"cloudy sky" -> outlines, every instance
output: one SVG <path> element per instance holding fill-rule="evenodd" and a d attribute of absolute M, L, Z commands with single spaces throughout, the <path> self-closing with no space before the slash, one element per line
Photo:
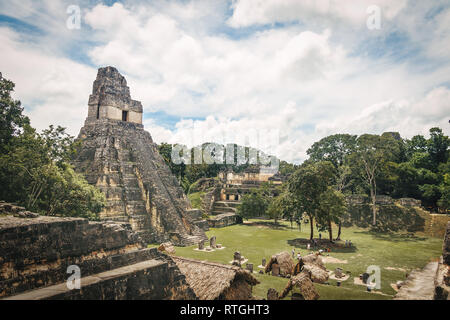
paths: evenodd
<path fill-rule="evenodd" d="M 349 1 L 333 0 L 135 1 L 81 1 L 28 0 L 12 1 L 0 0 L 0 73 L 17 84 L 15 97 L 21 100 L 35 127 L 42 129 L 53 123 L 65 126 L 72 135 L 77 135 L 87 114 L 87 102 L 98 67 L 113 65 L 127 78 L 132 98 L 143 102 L 145 127 L 157 142 L 190 143 L 193 127 L 209 134 L 204 140 L 222 142 L 223 136 L 246 136 L 249 130 L 269 130 L 280 133 L 277 147 L 267 151 L 289 161 L 300 162 L 305 159 L 305 151 L 314 142 L 327 135 L 337 133 L 381 133 L 385 131 L 398 131 L 405 137 L 427 133 L 429 128 L 438 126 L 450 135 L 450 1 L 372 0 Z M 73 11 L 67 10 L 73 4 L 80 8 L 81 25 L 79 29 L 68 28 L 67 23 Z M 380 29 L 368 28 L 367 23 L 377 21 L 373 4 L 380 9 Z"/>

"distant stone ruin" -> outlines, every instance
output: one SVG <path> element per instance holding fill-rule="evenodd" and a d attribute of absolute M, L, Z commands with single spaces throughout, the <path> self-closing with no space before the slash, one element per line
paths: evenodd
<path fill-rule="evenodd" d="M 220 228 L 243 223 L 242 217 L 237 214 L 237 209 L 241 202 L 243 195 L 251 193 L 253 189 L 258 187 L 265 182 L 270 182 L 275 185 L 279 185 L 283 183 L 283 179 L 279 175 L 272 172 L 266 172 L 259 169 L 252 168 L 248 168 L 240 173 L 234 173 L 232 170 L 220 172 L 217 178 L 203 178 L 197 181 L 194 192 L 202 191 L 204 193 L 201 197 L 201 211 L 211 217 L 207 220 L 200 220 L 196 221 L 194 223 L 206 231 L 208 227 L 215 228 Z"/>
<path fill-rule="evenodd" d="M 195 244 L 206 238 L 204 231 L 195 225 L 187 212 L 191 206 L 177 180 L 165 163 L 149 133 L 144 130 L 142 123 L 143 109 L 140 102 L 131 99 L 129 88 L 124 77 L 113 67 L 99 68 L 89 101 L 88 117 L 79 135 L 82 145 L 74 163 L 76 170 L 84 175 L 90 184 L 95 185 L 105 194 L 107 201 L 106 207 L 100 214 L 101 219 L 130 223 L 133 230 L 137 231 L 145 242 L 164 242 L 168 241 L 181 246 Z"/>

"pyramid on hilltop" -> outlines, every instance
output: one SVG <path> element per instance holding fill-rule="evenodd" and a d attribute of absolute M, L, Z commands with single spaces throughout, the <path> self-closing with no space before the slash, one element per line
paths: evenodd
<path fill-rule="evenodd" d="M 99 68 L 88 103 L 88 115 L 78 137 L 81 141 L 81 147 L 74 161 L 76 171 L 82 173 L 90 184 L 97 186 L 105 195 L 107 200 L 106 206 L 100 214 L 101 219 L 130 223 L 133 230 L 138 231 L 143 239 L 148 242 L 156 242 L 171 241 L 178 245 L 190 245 L 206 239 L 205 232 L 195 225 L 189 214 L 190 204 L 177 180 L 165 163 L 149 133 L 142 126 L 143 108 L 141 102 L 131 99 L 130 90 L 124 77 L 113 67 Z"/>

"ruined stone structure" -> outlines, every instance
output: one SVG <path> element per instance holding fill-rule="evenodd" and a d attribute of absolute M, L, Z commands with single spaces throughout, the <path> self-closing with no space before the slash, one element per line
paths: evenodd
<path fill-rule="evenodd" d="M 0 217 L 0 299 L 6 298 L 16 300 L 79 299 L 111 300 L 132 299 L 196 299 L 195 294 L 186 282 L 185 278 L 171 258 L 154 248 L 146 248 L 137 233 L 131 230 L 130 224 L 93 222 L 80 218 L 66 218 L 37 216 L 33 218 L 22 218 L 11 210 L 11 215 Z M 69 288 L 66 283 L 75 270 L 74 265 L 80 271 L 81 289 Z"/>
<path fill-rule="evenodd" d="M 440 214 L 433 214 L 423 208 L 420 200 L 409 198 L 404 198 L 394 199 L 389 196 L 383 195 L 376 196 L 377 214 L 377 223 L 379 228 L 384 231 L 389 230 L 394 231 L 405 230 L 409 232 L 421 232 L 433 237 L 442 237 L 445 233 L 447 222 L 450 221 L 450 215 Z M 346 195 L 346 199 L 348 215 L 344 218 L 343 225 L 348 226 L 354 225 L 365 228 L 370 226 L 372 219 L 372 208 L 371 201 L 367 195 L 361 194 Z"/>
<path fill-rule="evenodd" d="M 443 243 L 443 253 L 440 259 L 437 270 L 434 282 L 435 289 L 434 292 L 434 300 L 450 300 L 450 220 L 447 224 L 447 227 Z"/>
<path fill-rule="evenodd" d="M 170 241 L 177 245 L 189 245 L 197 243 L 206 237 L 203 231 L 195 224 L 187 213 L 191 206 L 179 184 L 166 165 L 149 133 L 144 131 L 142 123 L 142 104 L 138 101 L 132 100 L 125 78 L 112 66 L 98 69 L 98 74 L 93 86 L 93 92 L 89 99 L 89 107 L 88 116 L 79 135 L 82 145 L 81 149 L 74 160 L 74 165 L 77 171 L 84 174 L 89 183 L 96 186 L 105 194 L 107 201 L 106 207 L 100 215 L 101 219 L 131 223 L 133 230 L 137 231 L 146 242 L 161 242 Z"/>
<path fill-rule="evenodd" d="M 248 169 L 241 173 L 235 173 L 231 171 L 219 173 L 217 185 L 205 195 L 203 207 L 207 214 L 225 217 L 224 213 L 228 217 L 235 213 L 243 195 L 249 193 L 253 189 L 259 187 L 262 183 L 271 181 L 274 184 L 282 184 L 282 180 L 275 176 L 273 172 L 262 172 L 258 169 Z M 233 221 L 233 219 L 227 219 L 227 221 Z M 235 223 L 239 223 L 237 219 Z"/>
<path fill-rule="evenodd" d="M 270 182 L 274 184 L 280 184 L 283 182 L 280 176 L 270 171 L 266 171 L 252 168 L 248 168 L 243 173 L 235 173 L 231 171 L 223 172 L 219 173 L 218 178 L 203 178 L 198 180 L 195 185 L 193 192 L 197 192 L 202 191 L 201 202 L 201 209 L 205 215 L 213 216 L 206 220 L 199 221 L 197 216 L 194 223 L 205 230 L 207 226 L 216 228 L 225 227 L 231 225 L 242 223 L 242 218 L 236 213 L 237 209 L 241 202 L 242 195 L 250 193 L 252 189 L 257 188 L 264 182 Z"/>
<path fill-rule="evenodd" d="M 241 173 L 235 173 L 231 171 L 219 173 L 219 178 L 223 184 L 222 188 L 220 192 L 220 201 L 240 201 L 242 195 L 249 192 L 252 188 L 256 188 L 265 182 L 271 182 L 274 184 L 280 184 L 282 183 L 281 179 L 272 172 L 265 172 L 258 169 L 250 169 L 250 168 Z M 231 212 L 230 210 L 225 212 Z"/>
<path fill-rule="evenodd" d="M 224 213 L 211 217 L 208 221 L 209 227 L 216 228 L 220 228 L 232 225 L 244 223 L 242 217 L 235 213 Z"/>

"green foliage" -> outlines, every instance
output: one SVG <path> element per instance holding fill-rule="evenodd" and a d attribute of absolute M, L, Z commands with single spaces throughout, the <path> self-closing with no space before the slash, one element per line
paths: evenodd
<path fill-rule="evenodd" d="M 449 154 L 449 150 L 450 142 L 449 137 L 444 135 L 441 128 L 430 128 L 430 138 L 427 142 L 427 147 L 429 155 L 432 160 L 435 167 L 438 168 L 439 164 L 447 161 Z"/>
<path fill-rule="evenodd" d="M 424 137 L 420 135 L 416 135 L 410 140 L 406 140 L 406 157 L 411 158 L 414 154 L 419 153 L 426 154 L 427 152 L 427 141 Z"/>
<path fill-rule="evenodd" d="M 237 213 L 244 219 L 249 219 L 255 217 L 260 217 L 265 215 L 267 210 L 269 206 L 269 196 L 260 189 L 253 189 L 251 193 L 243 195 L 241 202 L 237 209 Z"/>
<path fill-rule="evenodd" d="M 199 191 L 201 192 L 197 192 L 188 194 L 188 197 L 191 203 L 192 207 L 198 209 L 202 209 L 202 197 L 204 196 L 205 192 Z"/>
<path fill-rule="evenodd" d="M 440 187 L 441 198 L 437 202 L 439 206 L 442 210 L 446 211 L 450 210 L 450 162 L 448 159 L 447 163 L 442 163 L 439 167 L 439 171 L 442 175 L 442 182 L 439 187 Z"/>
<path fill-rule="evenodd" d="M 245 154 L 246 159 L 251 159 L 259 164 L 263 154 L 259 151 L 253 148 L 245 147 L 234 144 L 223 145 L 215 143 L 205 143 L 200 146 L 195 147 L 190 150 L 186 148 L 190 154 L 188 157 L 190 160 L 190 165 L 183 162 L 179 164 L 175 164 L 172 160 L 172 151 L 175 146 L 182 147 L 181 145 L 174 145 L 163 143 L 159 145 L 159 151 L 166 163 L 174 174 L 178 179 L 185 192 L 188 193 L 191 185 L 202 178 L 211 178 L 216 177 L 222 171 L 231 170 L 236 173 L 241 172 L 248 168 L 260 168 L 256 165 L 251 165 L 248 163 L 238 163 L 238 152 Z M 285 162 L 280 166 L 287 175 L 293 171 L 295 166 Z M 232 150 L 234 155 L 233 164 L 227 164 L 227 150 Z M 208 151 L 212 155 L 207 159 L 202 157 L 202 161 L 194 161 L 201 155 L 208 155 Z M 180 159 L 182 155 L 180 152 Z"/>
<path fill-rule="evenodd" d="M 29 119 L 22 114 L 23 110 L 20 101 L 12 100 L 11 94 L 14 90 L 15 85 L 13 82 L 3 78 L 0 72 L 0 152 L 3 153 L 13 137 L 18 135 L 21 131 L 21 128 L 29 123 Z"/>
<path fill-rule="evenodd" d="M 280 161 L 279 166 L 279 171 L 280 175 L 289 177 L 292 173 L 296 172 L 295 171 L 298 167 L 297 165 L 289 163 L 285 161 Z"/>
<path fill-rule="evenodd" d="M 321 200 L 321 195 L 331 186 L 335 184 L 336 180 L 336 169 L 332 163 L 328 161 L 323 161 L 315 163 L 302 165 L 289 179 L 287 189 L 291 197 L 296 200 L 292 203 L 295 211 L 301 213 L 305 212 L 308 216 L 310 221 L 310 238 L 313 239 L 313 222 L 314 218 L 317 218 Z"/>
<path fill-rule="evenodd" d="M 431 209 L 438 207 L 441 212 L 449 211 L 449 184 L 446 179 L 450 173 L 449 156 L 449 140 L 439 128 L 431 128 L 429 140 L 420 135 L 416 135 L 410 140 L 403 140 L 397 132 L 389 132 L 378 135 L 364 134 L 358 137 L 339 134 L 326 137 L 315 143 L 307 152 L 310 158 L 302 164 L 302 168 L 324 160 L 330 160 L 337 169 L 336 180 L 334 186 L 336 190 L 348 193 L 363 193 L 370 194 L 372 215 L 372 224 L 377 224 L 376 216 L 379 209 L 375 202 L 377 194 L 389 195 L 395 198 L 408 197 L 422 200 L 423 205 Z M 311 183 L 300 192 L 308 195 L 308 190 L 314 190 L 315 184 Z M 385 229 L 386 221 L 382 221 L 380 226 L 374 226 L 378 229 Z M 318 223 L 319 228 L 327 228 L 324 222 Z M 308 178 L 306 174 L 304 184 L 306 185 Z M 318 219 L 317 211 L 314 218 Z M 300 179 L 294 175 L 294 179 Z"/>
<path fill-rule="evenodd" d="M 329 186 L 326 191 L 322 193 L 319 197 L 319 207 L 316 214 L 316 220 L 318 225 L 320 229 L 328 229 L 330 241 L 333 241 L 332 230 L 332 223 L 339 224 L 346 213 L 347 208 L 344 195 L 340 192 L 335 190 L 333 187 Z"/>
<path fill-rule="evenodd" d="M 337 167 L 344 164 L 345 157 L 353 151 L 356 145 L 356 136 L 347 134 L 337 134 L 328 136 L 313 144 L 307 151 L 307 153 L 312 161 L 329 161 Z"/>
<path fill-rule="evenodd" d="M 371 226 L 369 222 L 372 214 L 371 206 L 367 204 L 363 204 L 359 205 L 350 205 L 347 209 L 348 214 L 344 216 L 344 225 L 348 226 L 353 225 L 364 228 L 371 227 L 372 230 L 378 232 L 391 232 L 406 231 L 411 232 L 424 231 L 424 224 L 425 220 L 419 213 L 421 209 L 403 207 L 396 205 L 383 205 L 378 207 L 377 218 L 377 222 L 376 226 Z"/>
<path fill-rule="evenodd" d="M 267 212 L 270 217 L 275 220 L 275 223 L 277 223 L 277 220 L 283 217 L 288 219 L 292 221 L 294 219 L 298 218 L 299 213 L 295 204 L 295 200 L 287 190 L 284 190 L 279 196 L 272 198 L 268 207 Z"/>
<path fill-rule="evenodd" d="M 395 135 L 389 134 L 385 134 L 381 136 L 369 134 L 364 134 L 357 138 L 355 151 L 348 156 L 348 162 L 357 176 L 359 176 L 363 187 L 366 187 L 369 191 L 372 203 L 372 224 L 376 226 L 376 214 L 377 210 L 376 205 L 376 198 L 379 180 L 384 178 L 388 180 L 392 178 L 386 176 L 386 170 L 382 170 L 390 167 L 389 163 L 397 160 L 401 158 L 402 151 L 401 142 Z"/>
<path fill-rule="evenodd" d="M 425 152 L 417 152 L 412 154 L 408 162 L 409 163 L 416 168 L 423 168 L 427 169 L 432 170 L 434 165 L 430 156 L 429 153 Z"/>
<path fill-rule="evenodd" d="M 99 212 L 103 209 L 105 201 L 104 195 L 94 187 L 88 184 L 80 174 L 75 173 L 69 162 L 73 156 L 78 145 L 71 136 L 66 133 L 64 128 L 51 126 L 40 134 L 28 124 L 28 119 L 21 114 L 20 102 L 6 99 L 7 95 L 3 90 L 11 90 L 14 86 L 10 84 L 3 86 L 4 82 L 2 81 L 2 110 L 16 109 L 14 112 L 2 112 L 0 119 L 1 123 L 11 124 L 8 130 L 2 131 L 2 135 L 0 147 L 3 151 L 0 156 L 0 199 L 20 204 L 24 206 L 29 210 L 48 215 L 55 215 L 84 217 L 97 220 Z M 11 121 L 10 113 L 15 115 L 15 120 Z"/>
<path fill-rule="evenodd" d="M 330 279 L 329 285 L 314 283 L 315 287 L 319 290 L 321 300 L 332 299 L 348 300 L 357 299 L 392 299 L 396 292 L 390 285 L 405 278 L 405 273 L 418 268 L 422 268 L 430 261 L 442 255 L 442 237 L 436 238 L 431 238 L 419 236 L 410 236 L 398 233 L 387 235 L 371 232 L 366 229 L 352 227 L 342 229 L 342 240 L 351 239 L 355 248 L 332 249 L 331 256 L 340 260 L 348 260 L 346 264 L 325 263 L 328 270 L 333 270 L 337 267 L 341 267 L 346 271 L 350 271 L 353 276 L 348 281 L 343 281 L 340 287 L 336 287 L 336 280 Z M 194 250 L 195 246 L 177 248 L 175 255 L 200 260 L 228 264 L 235 251 L 240 251 L 249 261 L 256 266 L 261 264 L 261 259 L 266 258 L 268 262 L 273 254 L 284 251 L 291 252 L 292 249 L 304 256 L 311 252 L 303 245 L 297 245 L 294 239 L 307 238 L 310 231 L 305 229 L 301 231 L 289 228 L 289 223 L 280 220 L 276 227 L 264 220 L 250 220 L 245 224 L 235 225 L 224 228 L 213 228 L 206 232 L 208 237 L 216 236 L 226 249 L 209 252 Z M 381 286 L 381 291 L 384 295 L 367 292 L 366 287 L 354 284 L 353 277 L 366 272 L 368 265 L 378 265 L 382 269 Z M 279 293 L 285 288 L 288 280 L 281 277 L 274 277 L 270 275 L 254 274 L 261 283 L 253 287 L 253 295 L 265 299 L 269 288 L 275 288 Z M 394 270 L 393 267 L 407 269 L 404 271 Z"/>

